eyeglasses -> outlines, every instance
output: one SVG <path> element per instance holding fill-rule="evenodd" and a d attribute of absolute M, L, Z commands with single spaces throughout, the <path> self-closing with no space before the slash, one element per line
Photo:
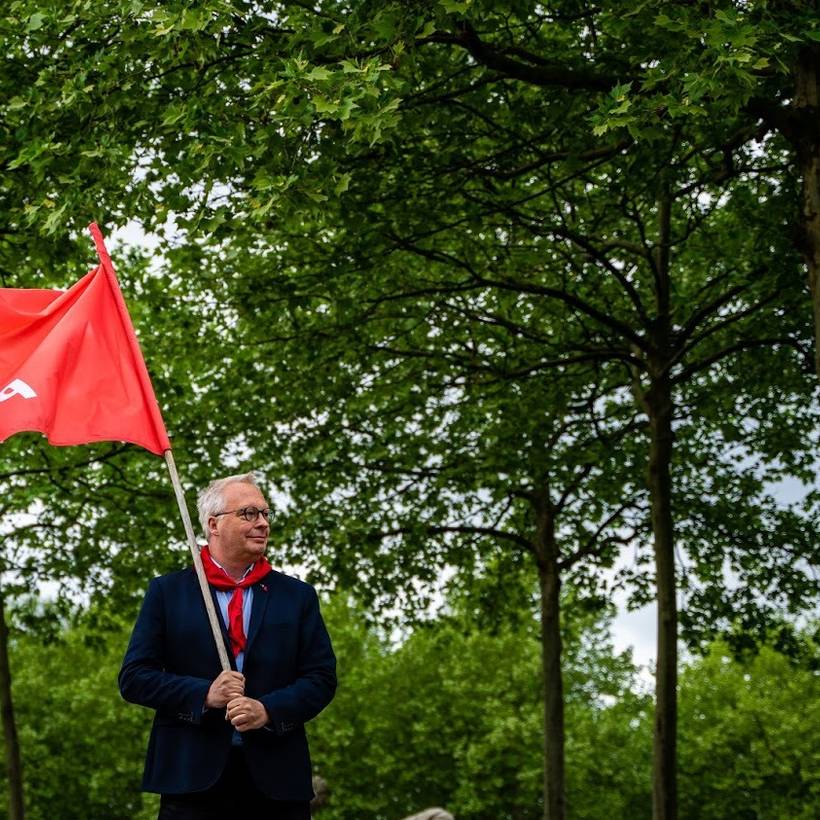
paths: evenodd
<path fill-rule="evenodd" d="M 268 508 L 261 509 L 254 506 L 249 506 L 232 510 L 212 514 L 216 517 L 233 513 L 249 522 L 255 522 L 260 514 L 266 522 L 270 520 L 271 510 Z"/>

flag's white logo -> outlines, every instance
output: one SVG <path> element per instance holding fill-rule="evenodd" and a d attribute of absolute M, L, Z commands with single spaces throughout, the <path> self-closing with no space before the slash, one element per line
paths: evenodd
<path fill-rule="evenodd" d="M 0 391 L 0 402 L 4 402 L 14 396 L 19 395 L 26 399 L 30 399 L 36 397 L 37 393 L 25 382 L 20 379 L 14 379 Z"/>

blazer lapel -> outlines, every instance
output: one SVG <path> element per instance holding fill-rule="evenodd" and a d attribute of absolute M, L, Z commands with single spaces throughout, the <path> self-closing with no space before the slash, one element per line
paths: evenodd
<path fill-rule="evenodd" d="M 269 590 L 273 573 L 269 573 L 267 576 L 253 586 L 253 598 L 245 652 L 246 657 L 257 634 L 264 617 L 265 612 L 270 596 Z"/>

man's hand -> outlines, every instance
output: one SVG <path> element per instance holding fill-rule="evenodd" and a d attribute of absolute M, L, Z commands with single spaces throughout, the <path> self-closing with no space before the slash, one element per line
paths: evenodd
<path fill-rule="evenodd" d="M 229 670 L 221 672 L 211 685 L 207 694 L 205 702 L 205 706 L 209 708 L 221 708 L 226 706 L 231 700 L 244 694 L 245 679 L 243 675 L 236 671 Z"/>
<path fill-rule="evenodd" d="M 268 713 L 260 701 L 248 697 L 240 696 L 231 700 L 227 705 L 226 716 L 238 731 L 243 732 L 264 727 L 269 721 Z"/>

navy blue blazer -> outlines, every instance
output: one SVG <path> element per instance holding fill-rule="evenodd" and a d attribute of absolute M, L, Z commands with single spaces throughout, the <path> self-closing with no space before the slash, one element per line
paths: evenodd
<path fill-rule="evenodd" d="M 233 728 L 222 709 L 203 709 L 207 692 L 221 668 L 195 572 L 190 568 L 151 580 L 119 674 L 119 689 L 125 700 L 157 710 L 150 736 L 142 790 L 172 794 L 201 791 L 213 785 L 224 769 L 230 751 Z M 272 721 L 268 727 L 243 733 L 243 750 L 256 785 L 273 800 L 308 800 L 313 797 L 310 762 L 304 724 L 330 703 L 336 689 L 335 658 L 320 612 L 316 592 L 310 585 L 273 570 L 255 586 L 244 660 L 245 694 L 262 701 Z M 217 606 L 226 646 L 230 643 Z"/>

